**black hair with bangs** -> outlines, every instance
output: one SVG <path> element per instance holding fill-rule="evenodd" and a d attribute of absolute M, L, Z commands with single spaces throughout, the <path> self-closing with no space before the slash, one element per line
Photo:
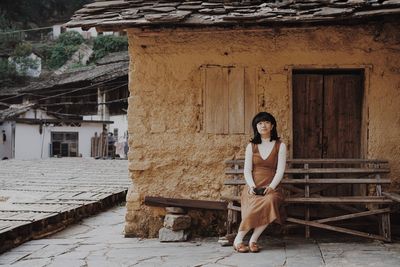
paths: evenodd
<path fill-rule="evenodd" d="M 266 121 L 270 122 L 273 126 L 272 130 L 271 131 L 270 141 L 277 140 L 281 139 L 278 137 L 277 128 L 277 124 L 275 119 L 273 115 L 267 112 L 260 112 L 253 118 L 252 122 L 252 126 L 254 134 L 254 136 L 250 141 L 251 143 L 256 144 L 261 144 L 262 140 L 261 141 L 261 136 L 257 129 L 257 124 L 262 121 Z"/>

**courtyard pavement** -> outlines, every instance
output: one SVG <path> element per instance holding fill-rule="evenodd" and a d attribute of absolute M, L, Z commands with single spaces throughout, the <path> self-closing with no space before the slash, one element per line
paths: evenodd
<path fill-rule="evenodd" d="M 37 267 L 46 266 L 63 266 L 67 267 L 82 266 L 92 266 L 96 267 L 107 266 L 169 266 L 173 267 L 184 266 L 204 266 L 211 267 L 234 266 L 301 266 L 309 267 L 318 266 L 372 266 L 376 267 L 383 266 L 393 267 L 400 265 L 400 243 L 386 243 L 375 241 L 349 239 L 341 242 L 334 239 L 320 241 L 298 237 L 291 237 L 281 238 L 265 236 L 262 240 L 263 250 L 257 254 L 241 254 L 234 252 L 231 247 L 221 247 L 217 242 L 217 238 L 198 239 L 187 242 L 169 243 L 162 243 L 157 239 L 125 238 L 123 231 L 124 225 L 125 207 L 121 205 L 75 224 L 60 232 L 46 238 L 30 241 L 5 253 L 0 256 L 0 265 Z"/>
<path fill-rule="evenodd" d="M 66 226 L 114 205 L 125 201 L 125 196 L 131 182 L 128 175 L 128 167 L 127 160 L 97 160 L 89 158 L 54 158 L 41 160 L 0 160 L 0 253 L 27 240 L 38 238 L 58 231 Z"/>

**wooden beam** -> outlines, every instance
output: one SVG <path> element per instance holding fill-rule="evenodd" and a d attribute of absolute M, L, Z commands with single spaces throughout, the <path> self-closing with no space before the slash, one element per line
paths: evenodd
<path fill-rule="evenodd" d="M 335 178 L 319 179 L 311 178 L 307 181 L 304 179 L 283 179 L 280 183 L 287 184 L 306 184 L 304 183 L 313 184 L 389 184 L 391 183 L 390 179 L 380 179 L 356 178 Z"/>
<path fill-rule="evenodd" d="M 304 196 L 304 190 L 300 188 L 298 188 L 292 185 L 289 185 L 283 184 L 282 187 L 287 190 L 292 192 L 296 192 L 297 193 L 302 195 L 300 196 Z"/>
<path fill-rule="evenodd" d="M 296 168 L 289 168 L 285 170 L 285 174 L 368 174 L 385 173 L 389 173 L 390 171 L 389 169 L 385 168 L 371 169 L 373 168 L 312 168 L 308 169 Z M 244 169 L 234 169 L 228 168 L 225 170 L 225 174 L 242 174 L 244 173 Z"/>
<path fill-rule="evenodd" d="M 376 169 L 370 168 L 314 168 L 306 169 L 294 168 L 290 168 L 285 171 L 286 174 L 355 174 L 353 173 L 366 174 L 387 173 L 389 173 L 389 169 L 385 168 L 380 168 Z"/>
<path fill-rule="evenodd" d="M 313 222 L 322 223 L 337 221 L 343 220 L 356 218 L 366 216 L 372 215 L 385 213 L 389 213 L 390 212 L 390 208 L 384 208 L 386 209 L 382 209 L 367 211 L 363 212 L 355 213 L 339 216 L 322 219 L 318 220 L 314 220 Z"/>
<path fill-rule="evenodd" d="M 313 227 L 320 228 L 333 231 L 349 234 L 363 237 L 368 238 L 385 241 L 391 241 L 386 238 L 382 236 L 377 235 L 363 232 L 355 230 L 348 229 L 341 227 L 327 225 L 311 221 L 307 221 L 294 218 L 287 218 L 286 221 L 304 225 L 312 226 Z"/>
<path fill-rule="evenodd" d="M 327 178 L 325 179 L 311 178 L 307 181 L 304 179 L 294 179 L 290 178 L 288 179 L 282 179 L 281 184 L 337 184 L 390 184 L 392 180 L 388 179 L 376 179 L 370 178 L 372 179 L 366 178 Z M 245 185 L 245 180 L 243 179 L 228 179 L 224 181 L 224 185 Z M 398 195 L 399 199 L 399 203 L 400 201 L 400 195 Z"/>
<path fill-rule="evenodd" d="M 375 197 L 371 196 L 369 197 L 312 197 L 308 198 L 304 197 L 303 198 L 299 197 L 293 198 L 286 198 L 285 201 L 287 203 L 294 203 L 315 204 L 330 204 L 334 203 L 359 204 L 365 203 L 384 204 L 392 204 L 393 202 L 392 200 L 384 198 L 385 197 Z"/>
<path fill-rule="evenodd" d="M 367 196 L 365 197 L 308 197 L 310 198 L 302 197 L 291 197 L 285 198 L 285 203 L 308 204 L 393 204 L 393 201 L 384 197 Z M 224 200 L 233 201 L 240 201 L 240 196 L 222 196 L 221 198 Z"/>
<path fill-rule="evenodd" d="M 150 206 L 155 206 L 168 207 L 166 206 L 178 207 L 198 209 L 219 210 L 226 210 L 227 208 L 227 203 L 223 201 L 196 200 L 188 199 L 166 198 L 162 197 L 158 197 L 146 196 L 144 200 L 144 204 Z"/>
<path fill-rule="evenodd" d="M 229 203 L 227 207 L 229 210 L 239 211 L 240 212 L 241 211 L 241 207 L 235 206 L 234 207 L 233 203 Z"/>
<path fill-rule="evenodd" d="M 369 163 L 374 164 L 387 164 L 388 162 L 387 160 L 375 159 L 287 159 L 287 163 L 290 164 L 306 164 L 304 163 L 313 164 L 364 164 L 362 163 L 367 164 Z M 224 162 L 227 164 L 236 164 L 243 165 L 244 163 L 244 157 L 239 157 L 238 159 L 234 160 L 228 160 Z"/>
<path fill-rule="evenodd" d="M 389 192 L 391 193 L 387 192 L 382 192 L 382 196 L 383 195 L 392 200 L 398 202 L 400 202 L 400 194 Z M 384 180 L 383 178 L 382 180 Z"/>
<path fill-rule="evenodd" d="M 389 162 L 387 160 L 375 159 L 357 159 L 359 158 L 348 159 L 344 158 L 340 159 L 302 159 L 296 158 L 298 159 L 289 159 L 288 158 L 287 163 L 296 164 L 306 164 L 304 163 L 313 164 L 355 164 L 359 163 L 360 164 L 365 163 L 386 164 Z"/>

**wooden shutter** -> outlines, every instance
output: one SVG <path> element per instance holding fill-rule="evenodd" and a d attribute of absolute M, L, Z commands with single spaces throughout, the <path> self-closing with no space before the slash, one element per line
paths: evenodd
<path fill-rule="evenodd" d="M 222 134 L 241 134 L 251 131 L 251 120 L 255 113 L 256 101 L 256 78 L 255 69 L 250 69 L 242 67 L 206 67 L 204 70 L 205 83 L 204 81 L 205 117 L 205 130 L 207 133 Z"/>
<path fill-rule="evenodd" d="M 257 92 L 256 94 L 257 82 L 257 73 L 256 68 L 249 68 L 245 67 L 245 73 L 244 77 L 245 81 L 244 83 L 245 91 L 244 96 L 245 94 L 245 110 L 244 117 L 245 129 L 245 133 L 252 133 L 252 128 L 251 124 L 252 120 L 256 113 L 256 98 Z"/>
<path fill-rule="evenodd" d="M 229 96 L 228 102 L 229 108 L 229 134 L 235 134 L 244 133 L 244 112 L 245 114 L 244 107 L 245 103 L 244 102 L 244 68 L 230 68 L 228 72 Z"/>
<path fill-rule="evenodd" d="M 214 67 L 207 67 L 206 70 L 205 99 L 205 127 L 207 133 L 224 134 L 228 134 L 228 87 L 227 74 L 228 70 L 226 68 Z"/>

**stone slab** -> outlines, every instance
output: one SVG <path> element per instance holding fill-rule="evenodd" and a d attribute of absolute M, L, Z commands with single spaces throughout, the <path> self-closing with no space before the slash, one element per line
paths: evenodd
<path fill-rule="evenodd" d="M 167 214 L 164 219 L 164 227 L 165 227 L 174 231 L 185 230 L 191 227 L 191 217 L 188 215 L 171 214 Z"/>
<path fill-rule="evenodd" d="M 188 239 L 188 235 L 184 230 L 174 231 L 170 229 L 164 227 L 159 230 L 159 240 L 162 242 L 178 242 L 185 241 Z"/>

